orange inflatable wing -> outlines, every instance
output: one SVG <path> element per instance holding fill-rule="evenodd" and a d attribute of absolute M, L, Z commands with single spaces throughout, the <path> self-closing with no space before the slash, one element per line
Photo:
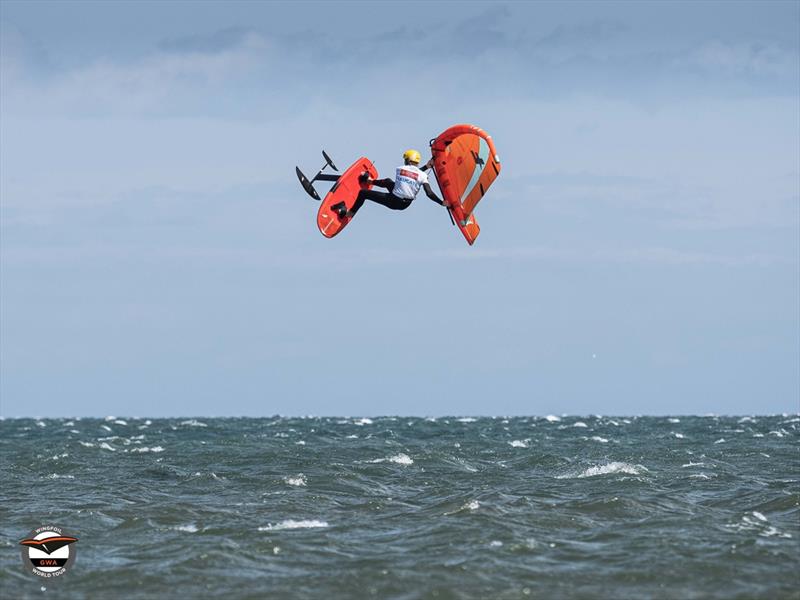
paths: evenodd
<path fill-rule="evenodd" d="M 473 125 L 459 124 L 448 128 L 431 142 L 431 149 L 434 161 L 434 171 L 443 196 L 450 206 L 454 219 L 471 246 L 480 231 L 472 213 L 500 172 L 500 162 L 491 137 L 483 130 Z"/>

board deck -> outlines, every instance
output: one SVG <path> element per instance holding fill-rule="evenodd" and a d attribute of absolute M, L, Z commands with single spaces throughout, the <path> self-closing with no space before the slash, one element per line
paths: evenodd
<path fill-rule="evenodd" d="M 360 190 L 372 188 L 371 184 L 359 183 L 359 176 L 366 171 L 372 179 L 377 178 L 378 173 L 372 162 L 367 157 L 361 157 L 352 164 L 349 168 L 344 171 L 339 179 L 324 198 L 318 212 L 317 219 L 317 226 L 324 237 L 331 238 L 337 235 L 353 219 L 349 217 L 341 218 L 330 207 L 340 202 L 344 202 L 348 210 L 352 207 Z"/>

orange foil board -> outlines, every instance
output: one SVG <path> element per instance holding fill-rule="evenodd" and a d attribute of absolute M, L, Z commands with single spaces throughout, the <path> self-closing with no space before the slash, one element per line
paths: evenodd
<path fill-rule="evenodd" d="M 349 211 L 354 204 L 359 191 L 363 189 L 371 189 L 371 185 L 359 182 L 359 176 L 366 171 L 372 179 L 377 178 L 377 171 L 372 162 L 367 157 L 361 157 L 345 170 L 339 179 L 324 198 L 319 209 L 317 217 L 317 226 L 324 237 L 331 238 L 337 235 L 352 219 L 351 217 L 340 218 L 336 212 L 330 207 L 343 201 Z"/>

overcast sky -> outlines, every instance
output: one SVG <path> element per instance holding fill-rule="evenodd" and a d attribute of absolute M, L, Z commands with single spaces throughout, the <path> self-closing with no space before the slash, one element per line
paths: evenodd
<path fill-rule="evenodd" d="M 0 14 L 0 415 L 91 415 L 674 414 L 798 412 L 800 389 L 800 3 L 414 3 L 3 2 Z M 369 203 L 339 238 L 324 239 L 315 226 L 317 205 L 298 186 L 293 166 L 315 173 L 324 147 L 341 168 L 364 154 L 388 177 L 408 147 L 427 151 L 428 139 L 460 121 L 477 124 L 493 135 L 504 168 L 476 212 L 483 233 L 469 248 L 442 208 L 422 196 L 402 214 Z"/>

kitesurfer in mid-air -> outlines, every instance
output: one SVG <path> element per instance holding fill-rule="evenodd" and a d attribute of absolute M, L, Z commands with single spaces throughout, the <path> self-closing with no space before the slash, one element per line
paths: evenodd
<path fill-rule="evenodd" d="M 433 159 L 420 168 L 421 154 L 416 150 L 407 150 L 403 155 L 404 165 L 397 167 L 395 181 L 390 178 L 372 180 L 366 172 L 360 176 L 359 181 L 385 188 L 389 192 L 383 192 L 371 189 L 363 189 L 359 192 L 355 202 L 349 211 L 343 201 L 331 206 L 331 209 L 338 214 L 339 218 L 352 218 L 364 203 L 368 199 L 394 210 L 403 210 L 409 207 L 421 188 L 431 200 L 441 205 L 446 206 L 445 202 L 438 197 L 428 183 L 428 176 L 426 172 L 432 164 Z"/>

